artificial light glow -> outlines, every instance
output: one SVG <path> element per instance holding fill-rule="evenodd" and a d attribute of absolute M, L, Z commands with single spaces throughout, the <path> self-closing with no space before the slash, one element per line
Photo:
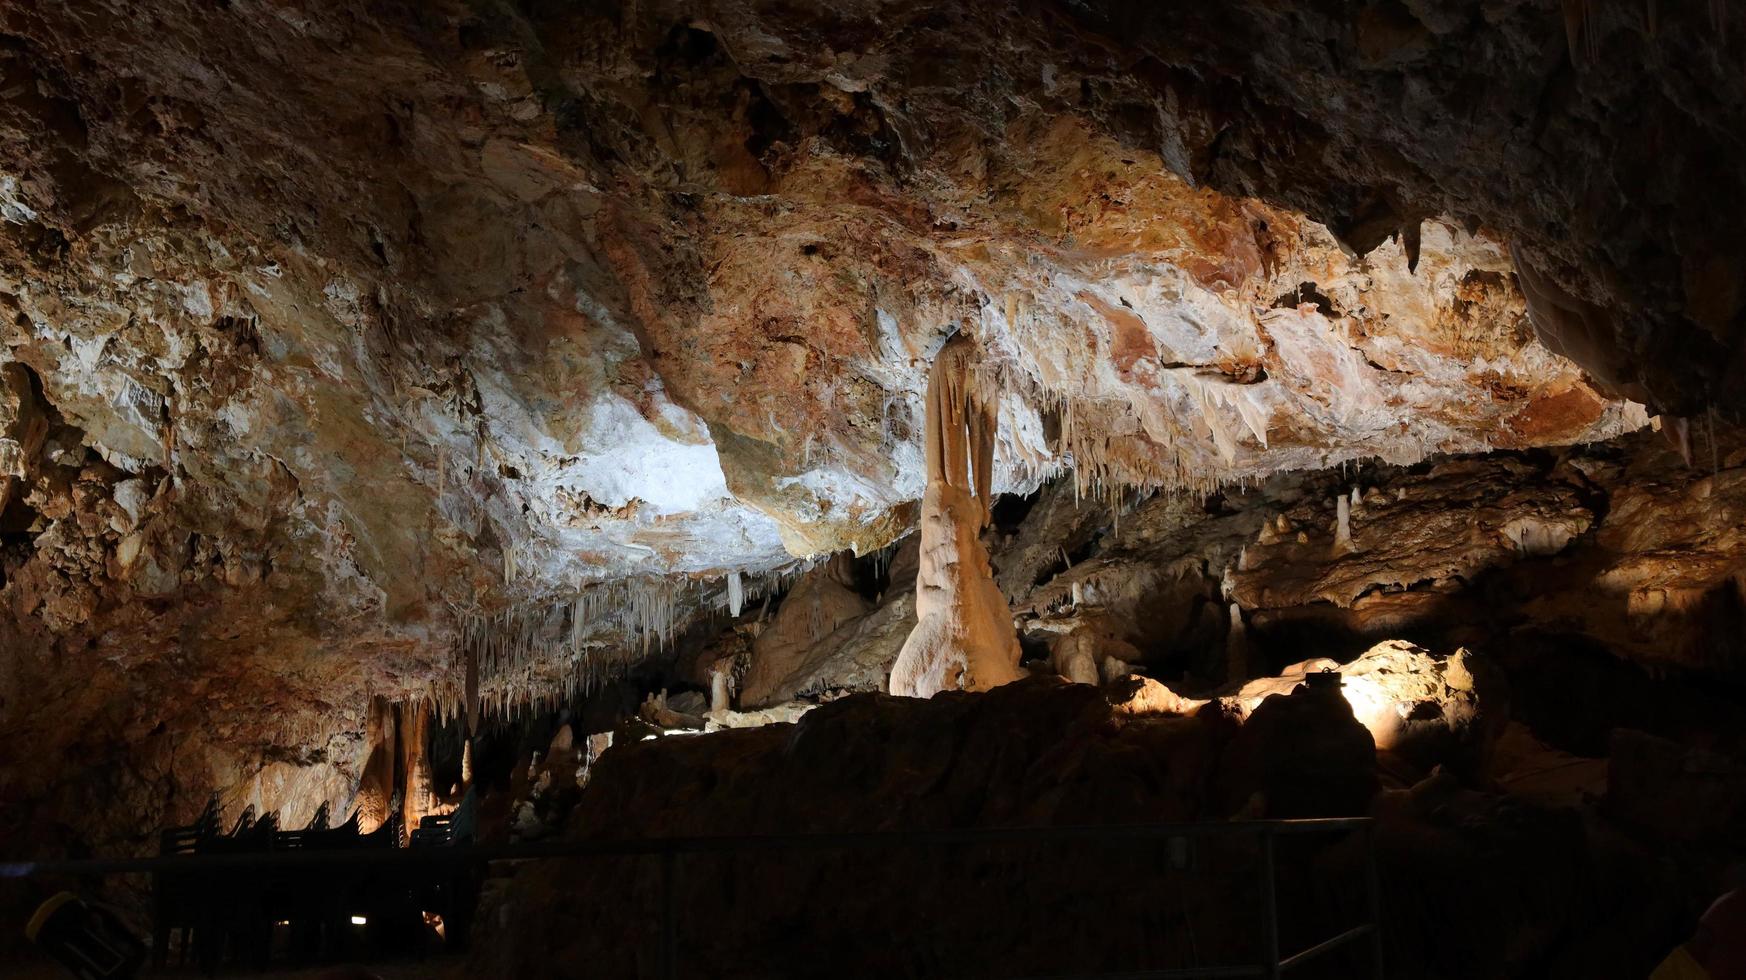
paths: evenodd
<path fill-rule="evenodd" d="M 367 918 L 363 916 L 351 916 L 350 919 L 351 924 L 356 925 L 367 925 Z"/>
<path fill-rule="evenodd" d="M 1396 720 L 1389 717 L 1391 710 L 1399 711 L 1395 701 L 1381 686 L 1364 677 L 1346 677 L 1342 686 L 1341 693 L 1352 709 L 1355 717 L 1372 735 L 1378 748 L 1387 749 L 1392 747 L 1398 725 Z"/>

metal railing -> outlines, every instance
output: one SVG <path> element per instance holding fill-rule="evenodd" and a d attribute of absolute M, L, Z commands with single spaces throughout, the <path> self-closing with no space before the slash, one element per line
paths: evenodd
<path fill-rule="evenodd" d="M 279 852 L 103 859 L 0 862 L 0 879 L 60 876 L 79 877 L 168 872 L 197 874 L 330 866 L 398 868 L 562 858 L 655 856 L 660 859 L 660 929 L 659 976 L 665 980 L 676 977 L 679 953 L 676 896 L 683 855 L 770 851 L 884 849 L 957 844 L 1046 843 L 1068 841 L 1146 840 L 1163 841 L 1220 836 L 1254 836 L 1259 842 L 1261 859 L 1257 865 L 1261 927 L 1259 963 L 1144 971 L 1104 975 L 1165 980 L 1262 977 L 1279 978 L 1287 971 L 1361 939 L 1369 939 L 1373 977 L 1385 976 L 1380 921 L 1380 885 L 1375 856 L 1372 821 L 1368 818 L 1316 818 L 1183 823 L 1063 826 L 611 840 L 571 840 L 421 849 Z M 1366 921 L 1291 955 L 1281 955 L 1276 881 L 1277 869 L 1276 840 L 1281 837 L 1354 831 L 1363 835 Z"/>

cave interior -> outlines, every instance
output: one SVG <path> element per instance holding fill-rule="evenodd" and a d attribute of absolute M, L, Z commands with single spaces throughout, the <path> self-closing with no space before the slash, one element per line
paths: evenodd
<path fill-rule="evenodd" d="M 1533 0 L 814 0 L 84 0 L 0 5 L 0 976 L 640 977 L 1379 976 L 1433 979 L 1746 977 L 1746 39 L 1736 5 Z"/>

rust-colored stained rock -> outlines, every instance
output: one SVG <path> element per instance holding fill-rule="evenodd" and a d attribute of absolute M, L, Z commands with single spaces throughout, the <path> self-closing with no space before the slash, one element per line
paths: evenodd
<path fill-rule="evenodd" d="M 557 608 L 598 581 L 685 586 L 675 619 L 700 616 L 726 572 L 769 573 L 798 556 L 883 546 L 911 527 L 927 480 L 922 454 L 926 365 L 951 330 L 976 337 L 999 420 L 992 489 L 1025 490 L 1069 466 L 1086 489 L 1213 486 L 1360 460 L 1566 444 L 1616 435 L 1645 421 L 1642 407 L 1605 399 L 1579 367 L 1535 344 L 1506 240 L 1564 295 L 1609 311 L 1621 350 L 1599 345 L 1586 373 L 1682 410 L 1727 393 L 1739 299 L 1726 283 L 1737 175 L 1712 134 L 1736 131 L 1739 78 L 1692 17 L 1675 13 L 1652 40 L 1604 16 L 1606 66 L 1561 61 L 1557 14 L 1525 4 L 1481 18 L 1434 11 L 1303 11 L 1283 30 L 1278 5 L 1043 5 L 744 4 L 709 10 L 551 6 L 519 11 L 445 2 L 409 7 L 107 2 L 13 6 L 0 13 L 0 337 L 8 396 L 0 399 L 3 531 L 0 702 L 16 742 L 99 769 L 123 746 L 142 761 L 114 776 L 141 814 L 193 815 L 210 786 L 245 786 L 244 759 L 276 746 L 355 781 L 368 691 L 412 699 L 450 682 L 461 626 L 504 611 Z M 1418 601 L 1365 595 L 1483 573 L 1592 525 L 1582 502 L 1554 492 L 1532 506 L 1478 506 L 1476 530 L 1445 510 L 1415 542 L 1431 548 L 1409 571 L 1378 532 L 1386 502 L 1352 514 L 1354 550 L 1325 562 L 1326 504 L 1291 500 L 1304 535 L 1267 543 L 1231 580 L 1239 603 L 1267 612 L 1317 600 L 1400 623 Z M 1666 522 L 1641 533 L 1707 556 L 1680 568 L 1630 543 L 1604 573 L 1605 603 L 1545 611 L 1648 652 L 1671 615 L 1727 620 L 1727 532 L 1684 544 Z M 1124 642 L 1191 633 L 1217 646 L 1226 602 L 1215 583 L 1259 528 L 1245 516 L 1224 524 L 1200 573 L 1180 548 L 1156 575 L 1087 562 L 1071 578 L 1131 609 L 1167 580 L 1172 607 Z M 0 793 L 81 815 L 81 788 L 5 760 Z M 1695 520 L 1706 506 L 1684 485 L 1643 492 Z M 1618 207 L 1616 188 L 1653 186 L 1664 207 Z M 615 620 L 600 620 L 587 641 L 642 648 Z M 1001 570 L 1003 587 L 1049 602 L 1049 585 Z M 168 781 L 167 758 L 222 759 Z M 1653 119 L 1652 139 L 1620 127 Z"/>

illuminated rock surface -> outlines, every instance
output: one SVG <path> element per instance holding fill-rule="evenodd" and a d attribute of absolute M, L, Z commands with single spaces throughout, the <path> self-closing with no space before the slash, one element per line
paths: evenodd
<path fill-rule="evenodd" d="M 741 716 L 881 689 L 926 600 L 912 530 L 923 515 L 928 368 L 953 334 L 977 354 L 965 386 L 993 410 L 992 525 L 960 550 L 992 558 L 985 633 L 1013 622 L 1023 672 L 1105 681 L 1140 671 L 1154 707 L 1202 700 L 1321 656 L 1343 663 L 1387 640 L 1444 656 L 1464 648 L 1508 677 L 1504 732 L 1443 687 L 1388 697 L 1460 748 L 1385 754 L 1392 794 L 1446 761 L 1488 819 L 1504 808 L 1479 781 L 1609 765 L 1630 778 L 1617 807 L 1645 828 L 1673 824 L 1649 799 L 1734 800 L 1655 779 L 1666 759 L 1738 759 L 1746 585 L 1746 453 L 1730 426 L 1743 409 L 1746 70 L 1728 5 L 1131 3 L 743 2 L 672 5 L 95 0 L 0 9 L 0 734 L 0 849 L 37 852 L 136 851 L 218 791 L 229 813 L 250 803 L 300 823 L 320 802 L 379 801 L 384 707 L 429 730 L 429 757 L 401 746 L 422 795 L 445 796 L 461 770 L 457 715 L 518 731 L 570 710 L 580 744 L 615 727 L 660 687 L 702 695 L 718 678 Z M 479 773 L 521 770 L 544 733 L 476 746 Z M 1580 802 L 1588 778 L 1542 796 Z"/>

